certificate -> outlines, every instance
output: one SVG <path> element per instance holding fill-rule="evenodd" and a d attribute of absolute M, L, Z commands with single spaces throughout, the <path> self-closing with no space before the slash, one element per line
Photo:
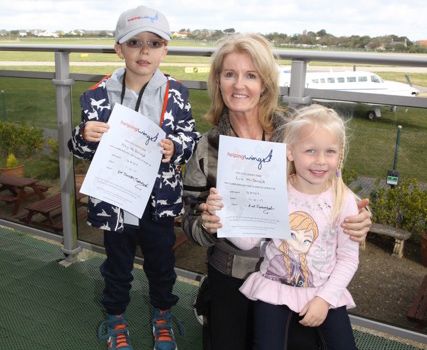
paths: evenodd
<path fill-rule="evenodd" d="M 162 156 L 160 141 L 165 138 L 165 132 L 157 125 L 148 118 L 133 110 L 116 103 L 108 122 L 110 128 L 102 137 L 89 168 L 80 192 L 118 207 L 136 216 L 141 218 L 153 188 L 158 172 Z"/>
<path fill-rule="evenodd" d="M 217 189 L 223 200 L 224 207 L 216 213 L 221 219 L 222 227 L 218 231 L 218 237 L 250 237 L 290 239 L 287 187 L 286 182 L 286 145 L 282 143 L 277 143 L 238 138 L 220 135 L 217 174 Z"/>

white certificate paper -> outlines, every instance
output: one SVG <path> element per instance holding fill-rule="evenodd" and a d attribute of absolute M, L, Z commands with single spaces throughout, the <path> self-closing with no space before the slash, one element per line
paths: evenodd
<path fill-rule="evenodd" d="M 224 206 L 217 214 L 221 218 L 222 228 L 218 230 L 218 237 L 250 237 L 290 239 L 287 186 L 286 181 L 286 144 L 258 141 L 220 135 L 217 174 L 217 190 L 222 197 Z"/>
<path fill-rule="evenodd" d="M 141 218 L 154 185 L 162 157 L 160 141 L 165 138 L 165 133 L 161 128 L 146 117 L 135 111 L 116 103 L 108 122 L 110 128 L 102 137 L 81 188 L 80 192 L 119 207 L 136 216 Z"/>

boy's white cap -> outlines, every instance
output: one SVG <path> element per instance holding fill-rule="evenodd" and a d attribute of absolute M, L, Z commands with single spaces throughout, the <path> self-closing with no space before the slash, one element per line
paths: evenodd
<path fill-rule="evenodd" d="M 169 24 L 165 16 L 158 11 L 144 6 L 140 6 L 135 8 L 127 10 L 121 14 L 118 20 L 115 32 L 115 36 L 116 42 L 120 43 L 120 44 L 128 40 L 134 36 L 142 32 L 151 32 L 157 34 L 162 38 L 169 41 L 170 39 L 170 31 Z"/>

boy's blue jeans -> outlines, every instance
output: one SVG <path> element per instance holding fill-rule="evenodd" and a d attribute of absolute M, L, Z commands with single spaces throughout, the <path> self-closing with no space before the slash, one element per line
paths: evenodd
<path fill-rule="evenodd" d="M 296 335 L 289 331 L 290 322 L 293 317 L 300 319 L 299 315 L 283 305 L 274 305 L 260 301 L 256 301 L 254 308 L 255 317 L 254 332 L 254 350 L 284 350 L 282 349 L 294 350 L 287 345 L 292 341 L 297 344 L 297 339 L 290 339 Z M 334 309 L 330 309 L 326 318 L 323 324 L 316 328 L 318 332 L 321 344 L 319 344 L 321 349 L 336 350 L 357 350 L 348 314 L 345 306 Z"/>
<path fill-rule="evenodd" d="M 107 257 L 100 269 L 101 273 L 104 278 L 105 285 L 102 298 L 102 303 L 107 313 L 116 315 L 124 313 L 130 301 L 130 291 L 133 278 L 132 272 L 137 245 L 141 247 L 144 260 L 143 268 L 148 280 L 150 304 L 154 307 L 162 309 L 168 309 L 177 303 L 178 297 L 172 293 L 173 288 L 176 278 L 175 267 L 175 256 L 172 248 L 175 242 L 174 225 L 174 218 L 168 217 L 153 221 L 149 209 L 146 208 L 139 226 L 125 225 L 124 232 L 104 231 L 104 244 Z"/>

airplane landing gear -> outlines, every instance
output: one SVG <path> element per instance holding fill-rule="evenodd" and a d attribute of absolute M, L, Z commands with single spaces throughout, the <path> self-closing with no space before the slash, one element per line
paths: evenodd
<path fill-rule="evenodd" d="M 376 107 L 372 110 L 370 110 L 367 112 L 367 116 L 369 120 L 374 120 L 376 118 L 380 118 L 381 116 L 381 109 L 380 107 Z"/>

